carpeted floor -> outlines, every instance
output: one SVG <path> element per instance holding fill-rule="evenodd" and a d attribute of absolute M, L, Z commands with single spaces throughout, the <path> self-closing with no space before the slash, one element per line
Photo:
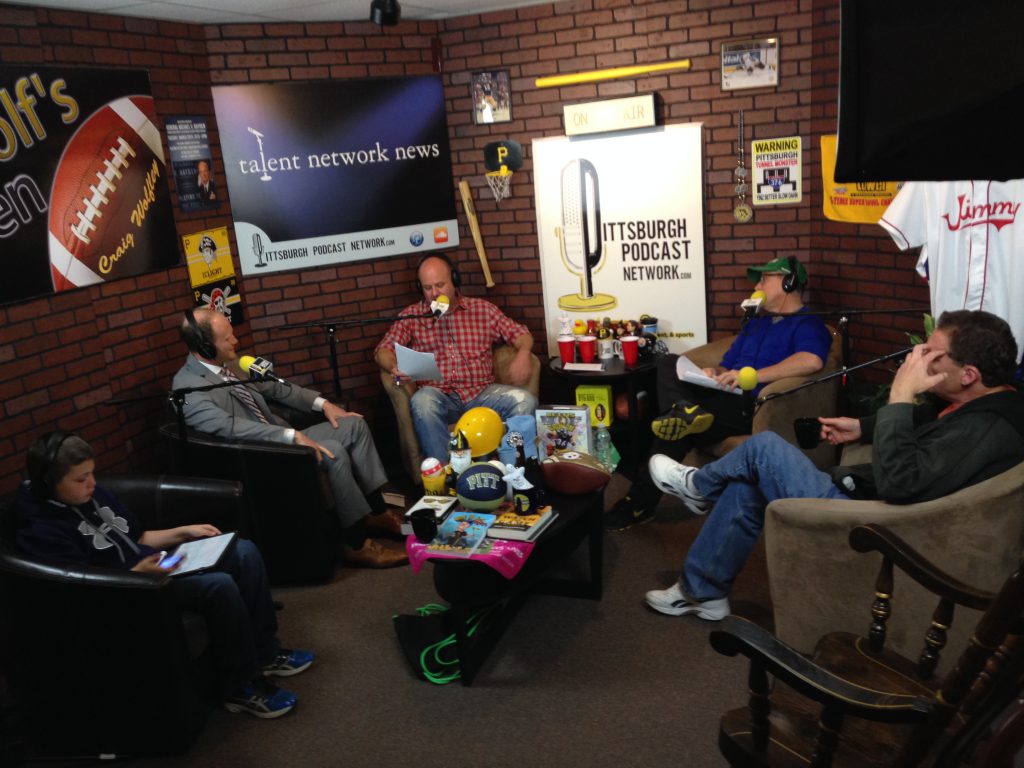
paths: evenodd
<path fill-rule="evenodd" d="M 743 660 L 720 657 L 710 648 L 706 636 L 715 625 L 693 617 L 671 618 L 649 611 L 642 602 L 644 591 L 669 585 L 703 520 L 687 513 L 676 499 L 665 499 L 655 521 L 622 532 L 606 534 L 605 593 L 601 602 L 538 596 L 528 600 L 471 686 L 430 684 L 414 677 L 399 649 L 391 617 L 435 600 L 430 573 L 413 574 L 408 567 L 386 571 L 340 569 L 329 584 L 275 590 L 286 607 L 279 615 L 285 644 L 314 649 L 319 656 L 311 670 L 285 682 L 301 696 L 297 709 L 279 720 L 264 721 L 215 709 L 195 746 L 184 756 L 132 761 L 139 766 L 295 767 L 474 766 L 700 767 L 725 765 L 716 746 L 719 713 L 744 703 L 746 666 Z M 762 550 L 758 550 L 736 585 L 732 599 L 733 611 L 767 625 L 771 621 Z M 626 480 L 617 474 L 606 493 L 606 507 L 626 492 Z"/>

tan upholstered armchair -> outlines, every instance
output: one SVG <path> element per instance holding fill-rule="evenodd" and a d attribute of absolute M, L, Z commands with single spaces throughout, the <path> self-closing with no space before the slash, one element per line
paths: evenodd
<path fill-rule="evenodd" d="M 879 564 L 878 556 L 856 554 L 847 543 L 850 531 L 858 525 L 872 523 L 883 525 L 948 574 L 977 589 L 995 591 L 1012 572 L 1024 547 L 1024 463 L 995 477 L 937 500 L 907 505 L 895 505 L 877 501 L 797 499 L 776 500 L 766 509 L 765 536 L 769 581 L 774 609 L 776 636 L 799 651 L 809 653 L 818 637 L 831 630 L 865 634 L 871 620 L 871 601 L 863 592 L 874 584 Z M 889 623 L 887 647 L 913 659 L 925 648 L 921 628 L 927 626 L 934 603 L 924 600 L 925 591 L 908 578 L 897 573 L 892 604 L 899 606 Z M 949 637 L 950 654 L 943 654 L 943 659 L 955 659 L 980 614 L 959 607 Z M 870 446 L 849 446 L 843 453 L 843 464 L 869 461 Z"/>
<path fill-rule="evenodd" d="M 767 401 L 757 409 L 753 422 L 753 434 L 771 429 L 791 443 L 796 443 L 793 427 L 794 418 L 837 415 L 839 377 L 830 380 L 785 397 Z M 842 352 L 841 337 L 829 326 L 832 337 L 832 345 L 823 370 L 813 376 L 784 378 L 767 385 L 761 392 L 762 396 L 795 388 L 806 381 L 839 370 L 842 365 Z M 713 341 L 684 353 L 700 368 L 716 367 L 736 337 L 732 336 Z M 684 462 L 699 466 L 724 455 L 749 437 L 744 435 L 730 437 L 714 445 L 692 451 Z M 835 466 L 835 448 L 823 442 L 816 448 L 804 452 L 821 470 Z M 659 404 L 666 408 L 670 404 Z"/>
<path fill-rule="evenodd" d="M 420 483 L 420 467 L 423 457 L 412 422 L 410 407 L 410 399 L 417 389 L 414 382 L 395 387 L 394 380 L 389 373 L 381 371 L 382 384 L 391 402 L 396 418 L 401 454 L 402 465 L 414 483 Z M 509 383 L 508 368 L 515 354 L 515 350 L 512 346 L 502 345 L 494 349 L 494 375 L 497 383 Z M 525 388 L 535 396 L 539 396 L 540 373 L 540 360 L 534 353 L 532 363 L 530 379 Z"/>

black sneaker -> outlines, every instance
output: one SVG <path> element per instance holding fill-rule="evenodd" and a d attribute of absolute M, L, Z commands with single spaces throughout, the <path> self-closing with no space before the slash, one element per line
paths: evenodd
<path fill-rule="evenodd" d="M 714 415 L 699 405 L 683 401 L 678 401 L 665 413 L 653 420 L 651 424 L 652 431 L 655 436 L 667 441 L 675 441 L 687 436 L 704 432 L 710 428 L 714 421 Z"/>
<path fill-rule="evenodd" d="M 615 504 L 611 510 L 606 514 L 605 525 L 606 530 L 621 531 L 642 523 L 648 522 L 654 518 L 653 506 L 649 507 L 641 507 L 628 495 Z"/>

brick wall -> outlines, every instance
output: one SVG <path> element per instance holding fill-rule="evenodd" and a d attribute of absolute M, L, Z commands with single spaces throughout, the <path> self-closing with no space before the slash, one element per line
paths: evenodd
<path fill-rule="evenodd" d="M 157 440 L 155 429 L 163 406 L 162 395 L 182 356 L 175 326 L 190 301 L 186 269 L 181 267 L 0 308 L 0 493 L 12 490 L 21 475 L 26 447 L 41 432 L 59 427 L 78 431 L 96 447 L 104 467 L 148 469 L 157 468 Z M 21 6 L 0 6 L 0 62 L 15 65 L 25 64 L 146 68 L 160 115 L 193 113 L 195 104 L 209 104 L 209 76 L 204 28 L 189 25 L 104 15 L 34 9 Z M 181 233 L 231 222 L 226 209 L 219 217 L 189 217 L 178 214 L 177 230 Z M 116 407 L 103 404 L 114 397 L 134 400 Z"/>
<path fill-rule="evenodd" d="M 210 93 L 210 84 L 429 74 L 434 71 L 434 50 L 439 48 L 446 91 L 454 180 L 470 179 L 497 286 L 486 291 L 468 230 L 460 232 L 463 246 L 451 255 L 462 264 L 466 293 L 488 296 L 528 323 L 543 352 L 543 317 L 532 182 L 531 139 L 560 134 L 563 103 L 657 92 L 661 123 L 704 122 L 709 322 L 713 337 L 736 331 L 736 304 L 750 293 L 744 266 L 793 253 L 811 265 L 811 303 L 826 307 L 883 308 L 927 303 L 927 293 L 912 274 L 913 257 L 899 254 L 878 227 L 835 224 L 822 219 L 818 136 L 835 128 L 838 73 L 838 0 L 672 0 L 574 0 L 433 22 L 406 22 L 383 31 L 368 23 L 197 26 L 113 16 L 0 5 L 0 63 L 147 68 L 160 116 L 187 114 L 208 116 L 216 177 L 224 178 Z M 0 308 L 0 492 L 11 490 L 20 475 L 24 451 L 34 435 L 57 426 L 78 430 L 98 448 L 106 467 L 143 470 L 160 466 L 155 429 L 164 406 L 160 397 L 184 354 L 175 329 L 190 299 L 185 269 L 171 270 Z M 244 349 L 270 357 L 294 381 L 332 393 L 332 374 L 324 334 L 310 330 L 278 330 L 285 323 L 391 314 L 412 300 L 415 257 L 409 256 L 240 280 L 247 321 L 238 331 Z M 755 210 L 753 222 L 738 226 L 732 218 L 737 112 L 745 110 L 748 139 L 800 135 L 804 141 L 804 201 L 798 205 Z M 339 331 L 339 374 L 347 403 L 385 426 L 390 418 L 369 353 L 385 328 L 370 326 Z M 781 37 L 781 71 L 779 88 L 723 92 L 718 83 L 720 44 L 726 40 L 769 35 Z M 469 84 L 472 71 L 508 68 L 512 79 L 512 123 L 474 126 Z M 691 58 L 691 70 L 551 89 L 535 89 L 535 77 L 680 58 Z M 512 137 L 524 146 L 525 165 L 513 179 L 511 197 L 497 206 L 485 184 L 481 152 L 488 141 Z M 889 351 L 902 340 L 899 328 L 919 328 L 919 319 L 872 316 L 853 325 L 854 351 L 859 358 Z M 231 223 L 229 200 L 211 215 L 176 214 L 179 234 Z M 104 403 L 111 398 L 150 398 L 114 407 Z"/>

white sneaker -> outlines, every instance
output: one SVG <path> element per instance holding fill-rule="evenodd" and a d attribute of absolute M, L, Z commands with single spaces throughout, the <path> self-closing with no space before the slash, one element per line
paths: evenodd
<path fill-rule="evenodd" d="M 647 605 L 659 612 L 667 615 L 678 616 L 693 613 L 703 619 L 713 621 L 721 620 L 731 613 L 727 598 L 715 599 L 698 602 L 691 601 L 684 595 L 678 583 L 667 589 L 647 591 L 645 598 Z"/>
<path fill-rule="evenodd" d="M 704 515 L 712 508 L 713 504 L 705 499 L 693 485 L 692 478 L 697 468 L 681 464 L 662 454 L 654 454 L 649 461 L 649 473 L 656 486 L 663 492 L 676 496 L 681 499 L 692 512 L 699 515 Z"/>

